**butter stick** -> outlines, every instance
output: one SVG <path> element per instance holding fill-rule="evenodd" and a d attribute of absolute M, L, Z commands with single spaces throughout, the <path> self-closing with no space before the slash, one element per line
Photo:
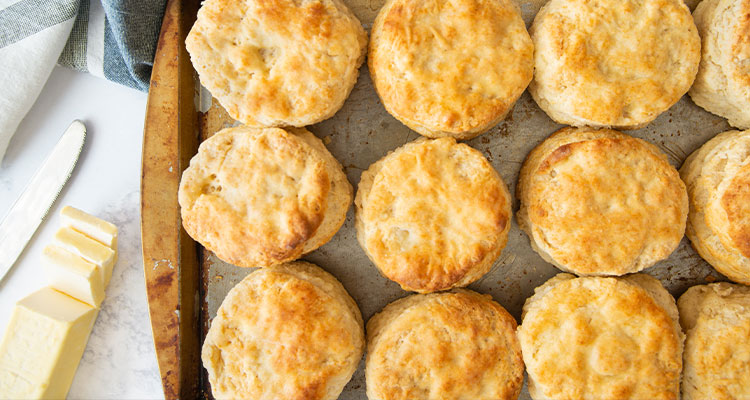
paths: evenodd
<path fill-rule="evenodd" d="M 61 210 L 62 224 L 65 227 L 70 227 L 116 251 L 117 247 L 118 229 L 114 224 L 96 217 L 76 208 L 70 206 L 66 206 Z"/>
<path fill-rule="evenodd" d="M 104 282 L 106 278 L 104 269 L 61 247 L 49 244 L 43 251 L 44 267 L 51 286 L 55 289 L 86 303 L 98 308 L 105 297 L 105 286 Z"/>
<path fill-rule="evenodd" d="M 82 233 L 69 227 L 64 227 L 57 231 L 55 235 L 55 244 L 83 258 L 88 261 L 101 267 L 104 273 L 104 282 L 106 288 L 111 278 L 115 259 L 115 251 L 99 242 L 90 238 Z"/>
<path fill-rule="evenodd" d="M 51 288 L 47 287 L 32 294 L 18 302 L 14 308 L 10 322 L 0 346 L 0 393 L 3 398 L 46 399 L 62 399 L 66 396 L 85 348 L 86 344 L 97 314 L 97 309 Z"/>

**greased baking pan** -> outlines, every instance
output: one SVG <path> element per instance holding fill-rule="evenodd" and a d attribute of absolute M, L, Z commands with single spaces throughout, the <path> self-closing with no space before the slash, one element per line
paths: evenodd
<path fill-rule="evenodd" d="M 184 47 L 184 39 L 193 23 L 199 6 L 198 0 L 171 0 L 168 4 L 154 66 L 144 134 L 142 177 L 142 224 L 144 267 L 154 339 L 166 398 L 210 398 L 210 389 L 200 361 L 200 347 L 209 325 L 226 293 L 251 271 L 224 263 L 192 240 L 181 228 L 177 192 L 181 171 L 186 168 L 199 143 L 220 129 L 236 124 L 199 84 Z M 356 187 L 361 173 L 386 153 L 420 136 L 387 114 L 373 89 L 367 66 L 363 65 L 356 85 L 342 109 L 332 118 L 309 128 L 342 164 L 349 180 Z M 330 242 L 302 258 L 319 265 L 337 277 L 357 302 L 366 320 L 390 302 L 409 294 L 378 273 L 356 241 L 352 207 L 342 228 Z M 560 127 L 547 117 L 525 92 L 506 119 L 488 132 L 466 143 L 484 154 L 500 174 L 513 194 L 522 163 L 531 149 Z M 519 321 L 523 303 L 536 287 L 560 271 L 544 261 L 531 249 L 528 239 L 513 220 L 507 246 L 489 273 L 468 288 L 490 294 Z M 699 108 L 686 96 L 644 129 L 625 132 L 655 144 L 666 153 L 672 165 L 678 168 L 690 153 L 716 134 L 729 129 L 726 121 Z M 725 279 L 700 258 L 685 238 L 669 258 L 644 271 L 658 278 L 675 297 L 691 286 Z M 368 30 L 385 0 L 344 0 Z M 339 398 L 355 400 L 365 399 L 364 360 Z M 528 27 L 545 0 L 516 0 Z M 520 399 L 529 399 L 525 386 Z M 687 1 L 692 10 L 698 1 Z M 518 201 L 514 198 L 514 213 L 518 208 Z"/>

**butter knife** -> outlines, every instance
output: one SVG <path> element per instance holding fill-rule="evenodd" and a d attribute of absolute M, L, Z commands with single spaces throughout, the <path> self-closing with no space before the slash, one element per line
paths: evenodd
<path fill-rule="evenodd" d="M 22 252 L 55 201 L 73 171 L 85 141 L 86 129 L 81 121 L 74 120 L 64 133 L 38 170 L 36 171 L 28 185 L 0 224 L 0 281 L 6 275 Z"/>

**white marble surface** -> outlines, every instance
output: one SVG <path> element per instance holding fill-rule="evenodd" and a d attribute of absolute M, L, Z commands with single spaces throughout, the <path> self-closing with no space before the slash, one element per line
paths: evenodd
<path fill-rule="evenodd" d="M 115 223 L 120 230 L 119 257 L 106 297 L 69 393 L 69 399 L 148 399 L 163 398 L 153 344 L 147 305 L 141 255 L 139 198 L 141 150 L 146 94 L 81 73 L 56 67 L 38 100 L 17 131 L 0 166 L 0 218 L 5 215 L 32 175 L 73 119 L 81 119 L 87 126 L 86 144 L 73 174 L 46 218 L 13 268 L 0 284 L 0 332 L 4 332 L 15 302 L 38 288 L 47 285 L 41 271 L 41 251 L 51 240 L 60 223 L 58 212 L 65 205 L 71 205 Z"/>

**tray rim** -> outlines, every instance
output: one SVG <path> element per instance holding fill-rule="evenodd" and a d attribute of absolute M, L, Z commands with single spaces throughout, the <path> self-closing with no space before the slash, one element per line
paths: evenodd
<path fill-rule="evenodd" d="M 182 301 L 199 295 L 198 249 L 195 243 L 183 230 L 177 198 L 180 176 L 197 150 L 198 140 L 194 133 L 197 116 L 194 101 L 194 72 L 184 44 L 187 34 L 195 19 L 199 4 L 199 0 L 169 0 L 166 6 L 154 61 L 145 115 L 141 167 L 141 236 L 144 274 L 154 345 L 165 399 L 198 398 L 201 391 L 200 350 L 200 335 L 198 301 Z M 193 115 L 195 118 L 181 118 L 180 115 Z"/>

